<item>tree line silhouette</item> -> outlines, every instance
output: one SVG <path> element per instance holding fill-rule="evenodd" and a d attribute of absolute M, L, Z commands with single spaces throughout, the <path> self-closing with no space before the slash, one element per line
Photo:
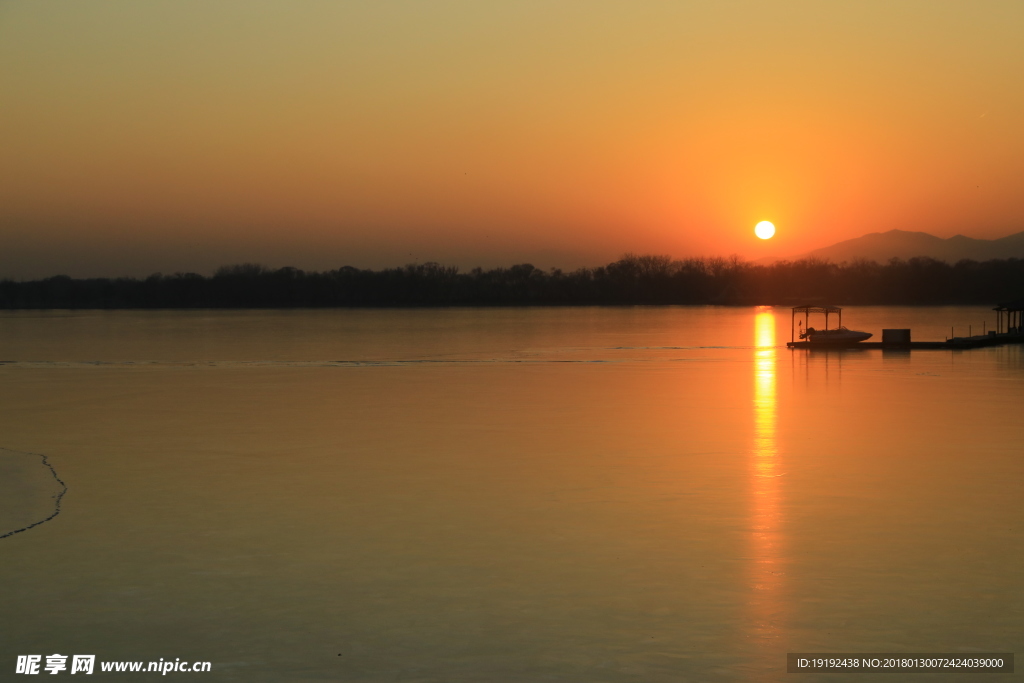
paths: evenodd
<path fill-rule="evenodd" d="M 426 263 L 373 271 L 347 266 L 331 271 L 309 272 L 290 267 L 275 269 L 256 264 L 225 265 L 209 277 L 193 273 L 155 274 L 146 278 L 99 278 L 75 279 L 62 275 L 34 281 L 0 280 L 0 309 L 64 308 L 199 308 L 573 305 L 698 304 L 796 304 L 820 302 L 839 304 L 991 304 L 1024 296 L 1024 260 L 1013 258 L 980 262 L 965 260 L 952 264 L 928 258 L 894 259 L 884 264 L 871 261 L 836 263 L 812 259 L 761 265 L 732 258 L 693 258 L 673 261 L 669 256 L 628 254 L 608 265 L 565 272 L 559 269 L 541 270 L 528 263 L 489 270 L 477 268 L 462 273 L 457 267 Z"/>

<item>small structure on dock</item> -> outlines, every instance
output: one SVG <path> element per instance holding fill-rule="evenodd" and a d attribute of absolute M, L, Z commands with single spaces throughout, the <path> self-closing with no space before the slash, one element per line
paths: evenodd
<path fill-rule="evenodd" d="M 1024 314 L 1024 299 L 1018 299 L 1007 303 L 1001 304 L 993 309 L 997 314 L 997 319 L 996 334 L 1020 334 L 1022 331 L 1022 314 Z"/>
<path fill-rule="evenodd" d="M 911 329 L 882 329 L 882 344 L 886 347 L 909 347 L 911 344 Z"/>

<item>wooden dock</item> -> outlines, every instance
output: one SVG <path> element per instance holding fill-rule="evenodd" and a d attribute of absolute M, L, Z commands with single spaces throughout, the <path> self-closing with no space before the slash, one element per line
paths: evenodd
<path fill-rule="evenodd" d="M 792 341 L 787 343 L 787 347 L 792 348 L 821 350 L 836 349 L 874 349 L 897 350 L 938 349 L 956 350 L 1024 343 L 1024 334 L 1014 334 L 1002 333 L 998 334 L 977 335 L 969 337 L 956 337 L 943 341 L 912 341 L 908 343 L 893 343 L 861 341 L 846 345 L 824 344 L 801 341 Z"/>

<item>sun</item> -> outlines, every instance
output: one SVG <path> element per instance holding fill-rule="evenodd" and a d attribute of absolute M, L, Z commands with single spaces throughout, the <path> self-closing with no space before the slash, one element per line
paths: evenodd
<path fill-rule="evenodd" d="M 757 237 L 763 240 L 771 239 L 775 234 L 775 227 L 770 221 L 760 221 L 755 227 L 754 231 Z"/>

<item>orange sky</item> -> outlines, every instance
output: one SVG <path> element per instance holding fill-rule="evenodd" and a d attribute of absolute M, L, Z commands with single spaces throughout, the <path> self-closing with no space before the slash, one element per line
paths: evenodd
<path fill-rule="evenodd" d="M 607 262 L 626 251 L 692 255 L 793 255 L 869 232 L 895 228 L 994 238 L 1024 229 L 1024 4 L 1016 0 L 985 2 L 556 2 L 369 2 L 225 0 L 6 1 L 0 8 L 0 277 L 208 272 L 224 263 L 252 261 L 305 268 L 378 267 L 432 260 L 468 267 L 523 263 L 570 268 Z M 775 222 L 779 235 L 766 244 L 753 237 L 753 225 L 763 218 Z"/>

